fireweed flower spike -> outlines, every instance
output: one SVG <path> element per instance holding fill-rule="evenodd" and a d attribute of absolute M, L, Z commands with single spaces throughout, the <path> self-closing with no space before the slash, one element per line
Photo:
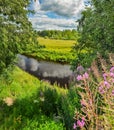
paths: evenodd
<path fill-rule="evenodd" d="M 77 78 L 78 81 L 88 79 L 89 77 L 88 73 L 86 72 L 82 75 L 78 75 Z"/>

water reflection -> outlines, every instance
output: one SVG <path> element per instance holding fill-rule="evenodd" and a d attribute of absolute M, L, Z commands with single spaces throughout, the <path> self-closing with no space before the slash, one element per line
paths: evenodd
<path fill-rule="evenodd" d="M 51 85 L 52 84 L 56 82 L 58 84 L 60 84 L 60 86 L 66 86 L 64 85 L 68 86 L 70 78 L 70 76 L 71 76 L 73 72 L 70 69 L 70 65 L 65 65 L 57 63 L 42 61 L 38 61 L 32 58 L 29 58 L 23 55 L 18 54 L 18 60 L 17 65 L 22 69 L 37 77 L 42 80 L 43 78 L 43 80 L 47 80 L 50 81 Z"/>

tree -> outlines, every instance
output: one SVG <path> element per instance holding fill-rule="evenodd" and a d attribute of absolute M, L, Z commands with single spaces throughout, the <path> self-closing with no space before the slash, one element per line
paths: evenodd
<path fill-rule="evenodd" d="M 0 73 L 1 73 L 12 64 L 13 64 L 14 60 L 15 59 L 17 54 L 22 52 L 22 50 L 25 50 L 27 45 L 31 43 L 32 44 L 33 44 L 35 43 L 35 39 L 36 37 L 31 24 L 28 20 L 27 16 L 30 11 L 27 8 L 30 3 L 30 1 L 28 0 L 0 0 Z"/>
<path fill-rule="evenodd" d="M 78 61 L 79 60 L 86 63 L 88 62 L 87 59 L 92 59 L 93 59 L 93 56 L 96 57 L 96 54 L 99 53 L 104 56 L 108 54 L 107 53 L 111 52 L 112 54 L 114 51 L 114 0 L 91 0 L 92 7 L 86 8 L 86 10 L 82 12 L 82 16 L 81 19 L 78 20 L 79 24 L 78 29 L 80 34 L 79 43 L 78 45 L 75 45 L 74 50 L 78 51 L 78 54 L 81 58 L 81 55 L 83 59 L 80 60 L 78 57 Z M 87 54 L 88 54 L 88 58 L 87 57 L 87 55 L 82 54 L 82 50 L 86 50 Z M 86 60 L 84 62 L 83 60 L 85 56 L 87 58 L 85 58 Z"/>

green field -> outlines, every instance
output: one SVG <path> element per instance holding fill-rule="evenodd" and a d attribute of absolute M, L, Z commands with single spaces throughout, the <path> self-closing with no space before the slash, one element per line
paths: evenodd
<path fill-rule="evenodd" d="M 49 39 L 45 39 L 41 37 L 38 38 L 39 44 L 44 45 L 45 45 L 47 49 L 53 49 L 58 50 L 59 49 L 63 50 L 64 49 L 68 51 L 72 49 L 70 48 L 77 42 L 73 40 L 61 40 Z"/>
<path fill-rule="evenodd" d="M 27 52 L 27 55 L 29 55 L 34 57 L 39 60 L 53 61 L 56 62 L 69 63 L 76 57 L 74 57 L 72 52 L 72 48 L 76 42 L 77 41 L 71 40 L 61 40 L 47 39 L 40 37 L 38 39 L 39 44 L 45 46 L 44 48 L 36 49 L 37 48 L 33 49 L 36 51 Z"/>

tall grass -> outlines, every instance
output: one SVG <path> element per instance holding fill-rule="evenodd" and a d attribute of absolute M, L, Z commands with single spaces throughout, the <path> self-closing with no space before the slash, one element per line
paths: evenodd
<path fill-rule="evenodd" d="M 48 130 L 48 129 L 52 130 L 54 129 L 59 130 L 63 130 L 65 129 L 64 124 L 62 120 L 58 118 L 59 116 L 59 110 L 61 107 L 61 97 L 67 94 L 67 90 L 60 88 L 55 85 L 51 86 L 48 82 L 40 81 L 36 78 L 30 75 L 16 67 L 15 67 L 14 71 L 10 74 L 11 80 L 10 82 L 6 82 L 5 79 L 0 81 L 0 130 L 32 130 L 30 129 L 39 130 Z"/>

